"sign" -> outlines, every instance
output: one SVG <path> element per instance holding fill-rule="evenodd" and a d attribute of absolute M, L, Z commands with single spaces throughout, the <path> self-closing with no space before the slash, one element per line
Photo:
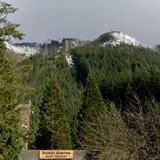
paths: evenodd
<path fill-rule="evenodd" d="M 73 150 L 40 150 L 39 158 L 42 159 L 73 159 Z"/>

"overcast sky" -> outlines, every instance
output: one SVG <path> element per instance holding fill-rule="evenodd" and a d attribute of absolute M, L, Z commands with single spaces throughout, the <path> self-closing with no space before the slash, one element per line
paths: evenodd
<path fill-rule="evenodd" d="M 160 0 L 5 0 L 12 4 L 19 9 L 15 14 L 9 18 L 14 22 L 21 24 L 20 30 L 21 30 L 26 34 L 25 41 L 32 41 L 43 42 L 48 39 L 60 39 L 64 37 L 73 37 L 86 40 L 92 40 L 96 38 L 101 34 L 105 32 L 117 30 L 128 34 L 134 37 L 138 40 L 145 44 L 160 44 Z"/>

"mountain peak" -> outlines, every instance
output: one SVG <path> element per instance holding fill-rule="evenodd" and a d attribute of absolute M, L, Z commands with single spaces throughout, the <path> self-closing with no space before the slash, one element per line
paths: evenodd
<path fill-rule="evenodd" d="M 136 46 L 141 46 L 142 44 L 133 37 L 130 36 L 121 32 L 117 31 L 113 31 L 109 32 L 102 34 L 99 38 L 95 40 L 96 43 L 100 43 L 101 45 L 105 47 L 108 46 L 117 46 L 122 44 L 126 44 Z"/>

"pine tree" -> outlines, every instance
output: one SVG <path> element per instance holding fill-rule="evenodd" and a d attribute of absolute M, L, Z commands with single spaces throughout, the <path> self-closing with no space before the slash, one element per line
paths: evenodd
<path fill-rule="evenodd" d="M 2 1 L 0 3 L 0 48 L 5 48 L 5 43 L 3 42 L 8 41 L 9 41 L 12 36 L 14 38 L 23 39 L 21 38 L 25 35 L 24 34 L 18 31 L 17 32 L 17 27 L 19 27 L 19 24 L 12 23 L 7 20 L 7 15 L 11 13 L 14 13 L 17 9 L 11 6 L 13 5 L 6 3 Z"/>
<path fill-rule="evenodd" d="M 15 108 L 17 104 L 17 98 L 15 84 L 14 86 L 13 74 L 8 61 L 6 59 L 3 52 L 1 50 L 0 52 L 0 99 L 0 159 L 5 160 L 17 160 L 20 152 L 21 147 L 20 143 L 20 139 L 19 120 L 19 114 L 15 109 Z"/>
<path fill-rule="evenodd" d="M 39 136 L 37 139 L 37 147 L 41 149 L 69 149 L 71 148 L 71 144 L 70 129 L 65 117 L 63 100 L 61 96 L 57 82 L 55 80 L 51 80 L 46 90 L 46 93 L 43 100 L 41 108 L 41 112 L 40 114 L 41 116 L 40 121 L 40 125 Z"/>
<path fill-rule="evenodd" d="M 98 137 L 102 135 L 102 130 L 106 132 L 109 132 L 105 116 L 106 116 L 106 110 L 101 94 L 94 78 L 93 74 L 89 73 L 88 76 L 86 83 L 84 96 L 84 100 L 81 111 L 80 112 L 78 116 L 79 121 L 78 134 L 77 132 L 78 138 L 78 147 L 81 149 L 98 149 L 103 145 L 104 141 L 103 139 L 99 139 L 98 141 Z"/>

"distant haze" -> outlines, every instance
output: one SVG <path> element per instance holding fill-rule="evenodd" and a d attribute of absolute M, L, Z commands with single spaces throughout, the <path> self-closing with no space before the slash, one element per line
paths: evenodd
<path fill-rule="evenodd" d="M 21 24 L 20 30 L 26 34 L 24 41 L 32 41 L 43 42 L 49 39 L 60 39 L 64 37 L 72 37 L 87 40 L 92 40 L 96 38 L 101 34 L 105 32 L 117 30 L 128 34 L 134 37 L 138 40 L 145 44 L 160 44 L 160 20 L 159 22 L 160 14 L 160 0 L 8 0 L 7 2 L 11 3 L 15 7 L 20 9 L 17 12 L 9 17 L 11 21 Z"/>

